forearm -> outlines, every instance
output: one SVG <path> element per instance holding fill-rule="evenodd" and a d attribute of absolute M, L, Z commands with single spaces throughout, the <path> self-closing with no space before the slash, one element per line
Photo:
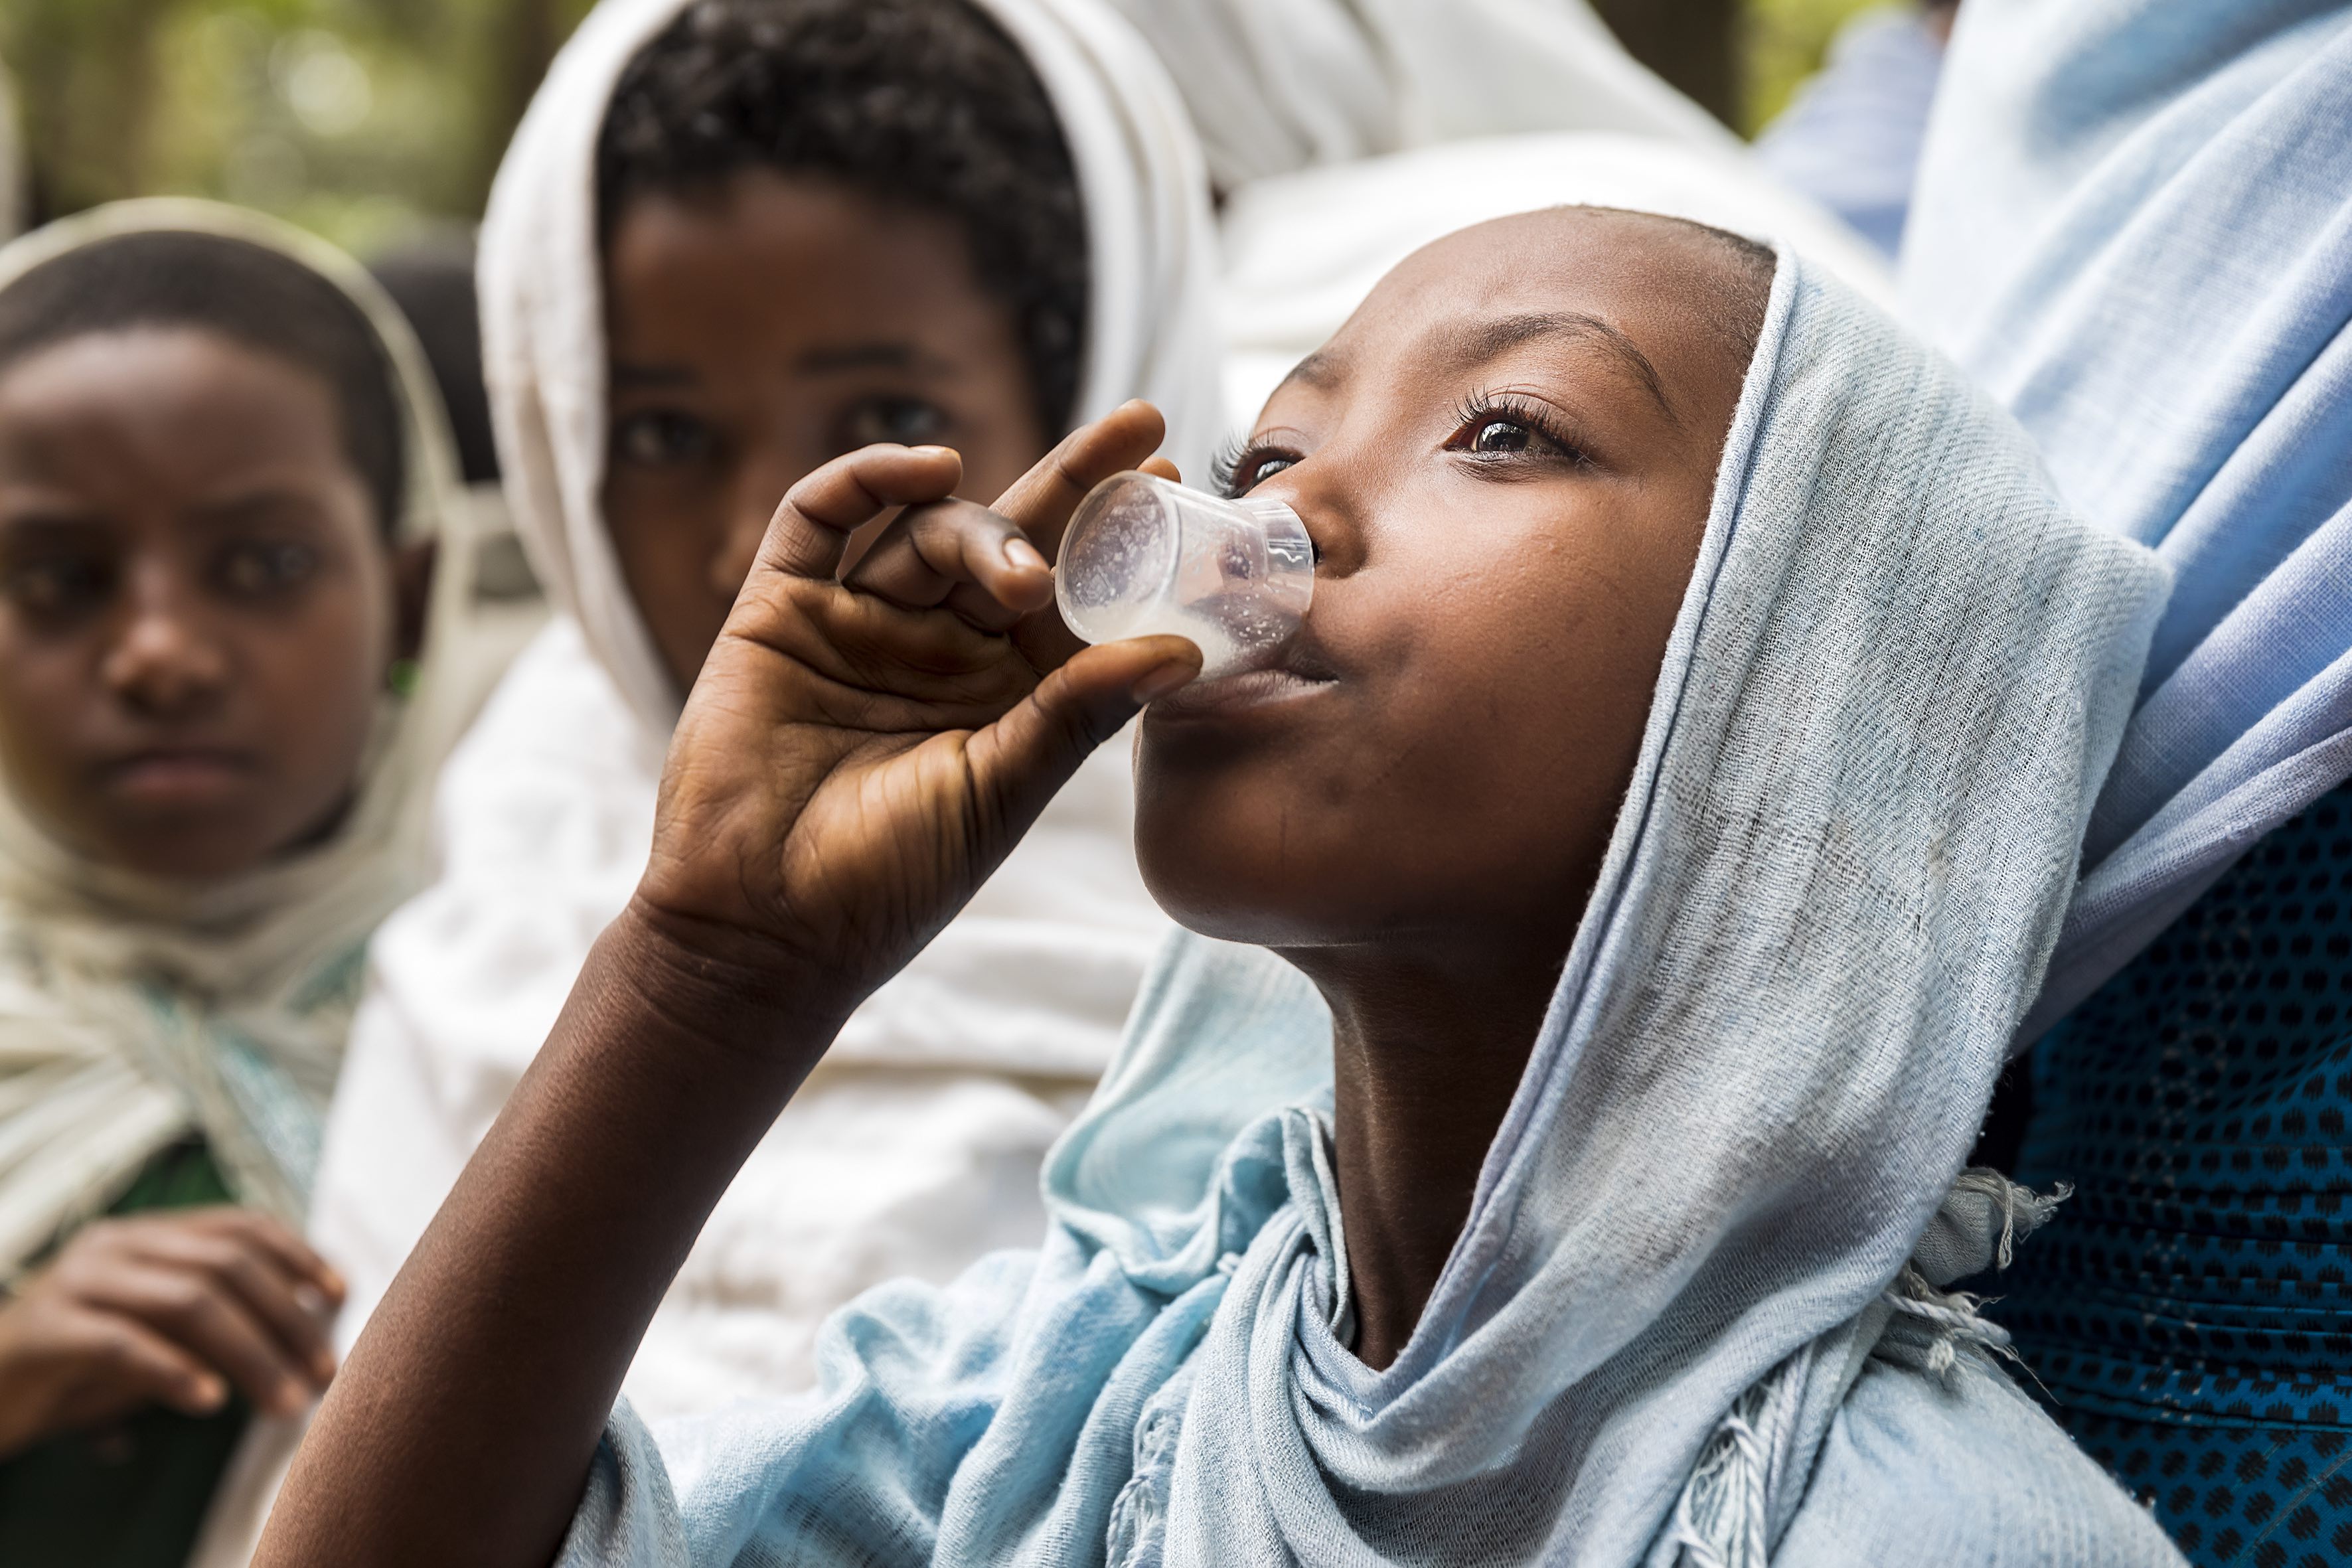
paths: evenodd
<path fill-rule="evenodd" d="M 712 1205 L 832 1037 L 839 1018 L 746 959 L 707 959 L 634 908 L 601 938 L 550 1038 L 340 1372 L 286 1485 L 257 1563 L 545 1564 L 552 1556 L 575 1508 L 604 1421 L 645 1327 Z"/>

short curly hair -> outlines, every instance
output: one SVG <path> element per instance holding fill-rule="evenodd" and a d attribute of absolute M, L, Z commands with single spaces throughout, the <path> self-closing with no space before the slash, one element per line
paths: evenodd
<path fill-rule="evenodd" d="M 337 400 L 345 457 L 366 486 L 383 536 L 396 536 L 406 500 L 404 404 L 396 372 L 380 337 L 361 307 L 334 282 L 290 257 L 243 239 L 205 232 L 163 229 L 124 233 L 92 241 L 42 262 L 0 289 L 0 370 L 68 339 L 148 328 L 205 331 L 310 374 L 332 390 Z"/>
<path fill-rule="evenodd" d="M 597 151 L 597 204 L 605 237 L 632 195 L 692 188 L 753 168 L 835 177 L 874 197 L 949 216 L 967 235 L 980 287 L 1013 310 L 1043 427 L 1055 435 L 1069 427 L 1075 410 L 1089 282 L 1084 210 L 1073 162 L 1052 103 L 1021 48 L 967 0 L 695 0 L 629 62 L 608 108 Z"/>

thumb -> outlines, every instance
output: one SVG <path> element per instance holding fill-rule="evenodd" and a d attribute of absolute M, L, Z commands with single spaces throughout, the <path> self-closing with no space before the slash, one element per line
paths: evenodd
<path fill-rule="evenodd" d="M 1145 704 L 1188 683 L 1200 673 L 1202 654 L 1189 639 L 1165 635 L 1133 639 L 1087 648 L 1053 671 L 1023 701 L 972 736 L 966 752 L 982 806 L 1006 835 L 1006 846 L 1022 836 L 1088 755 L 1118 731 Z"/>

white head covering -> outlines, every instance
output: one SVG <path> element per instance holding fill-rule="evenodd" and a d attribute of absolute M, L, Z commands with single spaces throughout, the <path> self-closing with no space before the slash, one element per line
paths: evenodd
<path fill-rule="evenodd" d="M 659 769 L 679 701 L 624 581 L 601 511 L 606 370 L 593 153 L 619 75 L 688 0 L 606 0 L 559 56 L 495 185 L 480 261 L 488 375 L 515 521 L 562 615 L 523 656 L 445 773 L 438 805 L 441 879 L 386 924 L 328 1140 L 312 1234 L 353 1287 L 340 1333 L 352 1338 L 551 1027 L 592 942 L 625 902 L 645 867 Z M 744 1393 L 805 1385 L 817 1324 L 865 1285 L 903 1273 L 944 1279 L 983 1251 L 1032 1240 L 1042 1222 L 1036 1165 L 1107 1060 L 1150 955 L 1168 927 L 1134 868 L 1127 748 L 1113 744 L 1089 762 L 1017 852 L 921 956 L 854 1016 L 826 1068 L 785 1114 L 719 1204 L 632 1369 L 632 1394 L 656 1410 L 704 1409 Z M 1084 197 L 1092 273 L 1080 418 L 1145 395 L 1169 415 L 1171 453 L 1195 473 L 1220 432 L 1206 180 L 1181 103 L 1132 30 L 1092 0 L 987 0 L 982 5 L 1024 49 L 1060 116 Z"/>
<path fill-rule="evenodd" d="M 51 839 L 0 791 L 0 1275 L 16 1268 L 65 1227 L 105 1205 L 153 1152 L 190 1131 L 201 1132 L 239 1200 L 299 1223 L 307 1199 L 323 1114 L 344 1047 L 369 933 L 422 879 L 428 779 L 482 687 L 463 655 L 471 591 L 471 541 L 455 531 L 453 448 L 435 387 L 405 321 L 360 267 L 321 242 L 258 216 L 193 201 L 124 203 L 49 226 L 0 251 L 0 290 L 37 266 L 94 244 L 137 233 L 195 232 L 230 238 L 297 260 L 340 288 L 369 323 L 397 375 L 408 469 L 400 541 L 440 540 L 420 679 L 412 697 L 383 696 L 350 816 L 326 843 L 211 887 L 161 882 L 93 861 Z"/>
<path fill-rule="evenodd" d="M 1115 0 L 1165 62 L 1192 111 L 1219 187 L 1452 140 L 1537 132 L 1603 131 L 1643 135 L 1704 149 L 1727 150 L 1738 142 L 1726 128 L 1632 58 L 1584 0 Z"/>
<path fill-rule="evenodd" d="M 606 367 L 595 185 L 595 147 L 613 92 L 628 61 L 691 0 L 606 0 L 568 43 L 520 127 L 495 184 L 483 234 L 480 268 L 486 370 L 516 522 L 556 605 L 577 620 L 592 650 L 648 726 L 666 735 L 684 699 L 659 659 L 622 574 L 599 504 L 606 445 Z M 1215 338 L 1209 314 L 1215 245 L 1201 160 L 1182 104 L 1139 37 L 1094 0 L 978 0 L 1027 56 L 1057 114 L 1077 173 L 1090 247 L 1089 309 L 1076 417 L 1084 422 L 1139 395 L 1156 403 L 1170 420 L 1168 452 L 1191 474 L 1224 432 L 1215 392 Z"/>

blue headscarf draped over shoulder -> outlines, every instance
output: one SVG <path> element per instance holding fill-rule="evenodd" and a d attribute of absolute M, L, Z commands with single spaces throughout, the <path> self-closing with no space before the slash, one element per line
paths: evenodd
<path fill-rule="evenodd" d="M 871 1292 L 827 1325 L 816 1394 L 648 1432 L 618 1411 L 562 1559 L 568 1563 L 1333 1563 L 1495 1562 L 1760 1567 L 1765 1562 L 2146 1564 L 2178 1561 L 2152 1523 L 1978 1353 L 1941 1331 L 1968 1321 L 1932 1289 L 1982 1259 L 1999 1216 L 1965 1214 L 1955 1184 L 2012 1033 L 2053 942 L 2091 798 L 2122 730 L 2165 580 L 2141 548 L 2079 522 L 2056 502 L 2023 435 L 1942 362 L 1843 286 L 1784 251 L 1626 801 L 1550 1009 L 1485 1165 L 1464 1231 L 1408 1346 L 1381 1373 L 1352 1355 L 1347 1254 L 1328 1154 L 1329 1024 L 1311 989 L 1266 954 L 1185 939 L 1164 959 L 1095 1101 L 1047 1163 L 1051 1227 L 1040 1251 L 991 1258 L 944 1290 L 907 1282 Z"/>
<path fill-rule="evenodd" d="M 2352 7 L 2338 0 L 1969 0 L 1957 25 L 1905 247 L 1905 288 L 1911 311 L 2035 437 L 2063 497 L 2090 521 L 2152 546 L 2174 570 L 2177 588 L 2154 641 L 2139 704 L 2087 832 L 2083 885 L 2022 1044 L 2086 997 L 2190 906 L 2251 845 L 2352 774 Z"/>

